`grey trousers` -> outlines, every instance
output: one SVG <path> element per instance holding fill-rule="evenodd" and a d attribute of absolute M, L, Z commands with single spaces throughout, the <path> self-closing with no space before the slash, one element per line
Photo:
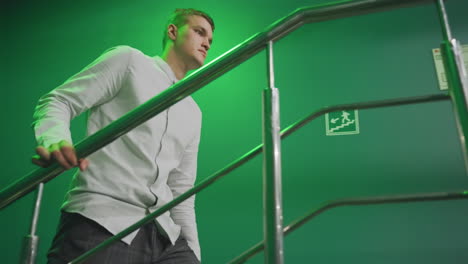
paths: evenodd
<path fill-rule="evenodd" d="M 158 231 L 155 223 L 151 222 L 141 227 L 130 246 L 119 240 L 98 253 L 83 263 L 92 264 L 106 264 L 110 263 L 115 264 L 198 264 L 200 263 L 195 255 L 188 245 L 185 239 L 181 236 L 173 246 L 169 239 Z M 57 232 L 50 249 L 47 255 L 48 259 L 48 264 L 62 264 L 67 263 L 104 241 L 113 235 L 97 223 L 79 214 L 62 212 Z"/>

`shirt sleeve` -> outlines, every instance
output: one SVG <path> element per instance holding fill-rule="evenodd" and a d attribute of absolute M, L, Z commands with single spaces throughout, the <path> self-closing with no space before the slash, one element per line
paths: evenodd
<path fill-rule="evenodd" d="M 116 95 L 125 79 L 132 50 L 129 46 L 117 46 L 106 51 L 97 59 L 80 72 L 73 76 L 64 83 L 50 92 L 40 98 L 34 112 L 32 125 L 38 145 L 47 147 L 62 140 L 66 140 L 72 143 L 70 128 L 70 120 L 77 116 L 88 109 L 104 103 L 111 99 Z"/>
<path fill-rule="evenodd" d="M 171 172 L 168 178 L 168 185 L 171 189 L 175 198 L 179 196 L 193 187 L 195 182 L 196 177 L 197 163 L 198 147 L 200 139 L 200 130 L 186 149 L 184 153 L 181 161 L 178 167 Z M 195 211 L 194 207 L 195 199 L 195 194 L 189 198 L 176 206 L 170 210 L 171 216 L 175 223 L 181 227 L 181 234 L 187 241 L 189 246 L 194 252 L 198 259 L 201 260 L 200 246 L 199 244 Z"/>

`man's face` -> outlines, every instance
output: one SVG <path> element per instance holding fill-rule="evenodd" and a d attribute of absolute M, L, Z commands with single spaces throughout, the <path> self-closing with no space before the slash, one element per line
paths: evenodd
<path fill-rule="evenodd" d="M 194 69 L 203 65 L 212 41 L 212 27 L 206 19 L 200 16 L 194 15 L 187 17 L 187 23 L 178 29 L 176 38 L 174 42 L 174 49 L 184 62 L 188 65 L 190 69 Z"/>

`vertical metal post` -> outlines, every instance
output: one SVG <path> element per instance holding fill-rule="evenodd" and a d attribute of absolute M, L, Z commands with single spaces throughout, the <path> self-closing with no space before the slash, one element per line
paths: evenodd
<path fill-rule="evenodd" d="M 30 234 L 25 237 L 23 243 L 23 249 L 21 259 L 21 264 L 34 264 L 36 261 L 37 252 L 39 237 L 34 234 L 36 234 L 38 218 L 39 218 L 40 207 L 42 198 L 43 188 L 44 184 L 40 183 L 37 190 L 37 195 L 33 213 L 33 215 L 31 227 Z"/>
<path fill-rule="evenodd" d="M 283 264 L 283 233 L 282 198 L 281 175 L 281 161 L 280 138 L 279 103 L 279 98 L 278 89 L 274 87 L 273 47 L 273 43 L 271 40 L 268 44 L 268 50 L 267 59 L 268 65 L 269 87 L 263 90 L 263 140 L 264 144 L 263 149 L 264 156 L 263 163 L 263 173 L 264 225 L 265 257 L 265 263 L 272 264 Z"/>
<path fill-rule="evenodd" d="M 443 57 L 445 70 L 449 86 L 449 90 L 456 119 L 459 136 L 461 142 L 463 155 L 464 155 L 465 167 L 468 176 L 468 143 L 467 139 L 468 133 L 468 78 L 466 70 L 464 66 L 462 50 L 460 43 L 454 38 L 452 36 L 443 0 L 437 0 L 437 6 L 444 39 L 441 45 L 441 53 Z"/>

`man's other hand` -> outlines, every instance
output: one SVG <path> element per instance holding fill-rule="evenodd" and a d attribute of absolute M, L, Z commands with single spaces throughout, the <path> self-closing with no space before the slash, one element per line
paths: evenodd
<path fill-rule="evenodd" d="M 74 167 L 78 167 L 82 171 L 86 170 L 89 164 L 89 161 L 85 159 L 77 159 L 74 147 L 67 140 L 63 140 L 58 143 L 52 144 L 47 148 L 40 146 L 37 147 L 36 150 L 37 155 L 35 155 L 31 158 L 33 163 L 44 168 L 49 166 L 52 162 L 56 161 L 66 170 L 70 169 Z"/>

